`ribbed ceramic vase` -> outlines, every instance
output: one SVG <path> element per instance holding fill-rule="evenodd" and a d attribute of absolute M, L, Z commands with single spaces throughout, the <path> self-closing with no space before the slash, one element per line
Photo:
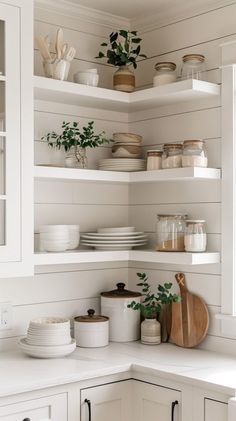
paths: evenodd
<path fill-rule="evenodd" d="M 141 324 L 141 343 L 149 345 L 157 345 L 161 343 L 161 328 L 160 323 L 155 319 L 157 318 L 151 318 L 149 319 L 145 319 Z"/>
<path fill-rule="evenodd" d="M 120 66 L 118 70 L 115 73 L 113 77 L 113 86 L 115 90 L 126 92 L 133 92 L 135 88 L 135 77 L 134 73 L 128 66 L 124 65 L 125 66 Z"/>

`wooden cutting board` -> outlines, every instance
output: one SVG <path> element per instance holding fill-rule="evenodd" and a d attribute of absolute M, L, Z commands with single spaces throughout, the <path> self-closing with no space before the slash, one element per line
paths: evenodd
<path fill-rule="evenodd" d="M 172 322 L 171 327 L 170 340 L 179 346 L 189 348 L 194 347 L 201 343 L 207 333 L 209 325 L 209 316 L 207 307 L 203 299 L 196 295 L 190 293 L 187 289 L 185 277 L 184 273 L 177 273 L 175 277 L 180 288 L 181 302 L 172 304 Z"/>

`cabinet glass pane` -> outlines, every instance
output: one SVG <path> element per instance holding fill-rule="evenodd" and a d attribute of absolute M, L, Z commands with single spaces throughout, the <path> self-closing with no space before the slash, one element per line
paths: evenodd
<path fill-rule="evenodd" d="M 4 195 L 6 193 L 5 190 L 5 139 L 4 137 L 0 137 L 0 195 Z"/>
<path fill-rule="evenodd" d="M 5 25 L 4 21 L 1 21 L 0 19 L 0 75 L 5 75 Z"/>
<path fill-rule="evenodd" d="M 0 81 L 0 131 L 5 131 L 5 83 L 4 81 Z"/>
<path fill-rule="evenodd" d="M 6 244 L 5 231 L 5 219 L 6 217 L 5 200 L 0 200 L 0 246 Z"/>

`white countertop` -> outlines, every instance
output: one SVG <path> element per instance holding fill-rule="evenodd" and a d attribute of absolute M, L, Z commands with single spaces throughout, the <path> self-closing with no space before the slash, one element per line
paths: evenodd
<path fill-rule="evenodd" d="M 131 370 L 137 373 L 145 373 L 152 376 L 156 376 L 194 385 L 229 394 L 234 396 L 236 389 L 236 358 L 198 349 L 188 349 L 180 348 L 170 344 L 162 344 L 158 346 L 151 346 L 143 345 L 138 342 L 129 343 L 111 343 L 108 347 L 93 349 L 77 348 L 75 352 L 68 357 L 57 359 L 50 359 L 46 360 L 31 358 L 18 351 L 0 352 L 0 397 L 75 382 L 119 373 L 123 373 Z"/>

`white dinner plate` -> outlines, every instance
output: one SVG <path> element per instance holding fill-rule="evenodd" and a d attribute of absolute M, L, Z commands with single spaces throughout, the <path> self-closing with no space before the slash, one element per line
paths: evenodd
<path fill-rule="evenodd" d="M 146 245 L 146 242 L 142 242 L 144 243 L 129 245 L 124 245 L 126 244 L 118 245 L 117 244 L 111 245 L 106 245 L 96 244 L 98 243 L 91 244 L 83 243 L 84 246 L 93 247 L 99 250 L 112 250 L 110 251 L 119 250 L 130 250 L 134 247 L 143 246 L 141 245 Z"/>
<path fill-rule="evenodd" d="M 20 339 L 19 344 L 20 349 L 25 353 L 30 356 L 38 358 L 56 358 L 63 357 L 70 354 L 74 351 L 76 347 L 76 343 L 75 339 L 72 339 L 70 344 L 66 345 L 50 346 L 41 346 L 31 345 L 27 344 L 26 339 L 27 338 L 22 338 L 24 339 Z"/>
<path fill-rule="evenodd" d="M 147 238 L 147 235 L 129 236 L 109 236 L 89 235 L 86 235 L 82 236 L 82 239 L 93 240 L 111 241 L 110 240 L 116 241 L 120 241 L 125 240 L 125 241 L 145 239 Z"/>
<path fill-rule="evenodd" d="M 97 240 L 90 239 L 92 240 L 86 239 L 85 238 L 82 242 L 82 243 L 86 243 L 84 242 L 91 244 L 91 243 L 102 244 L 107 244 L 107 245 L 111 244 L 115 245 L 124 244 L 136 244 L 145 242 L 147 240 L 144 238 L 142 238 L 138 240 L 119 240 L 121 241 L 113 240 L 103 240 L 95 239 Z"/>
<path fill-rule="evenodd" d="M 116 232 L 112 231 L 113 232 L 88 232 L 80 235 L 85 236 L 93 236 L 110 237 L 119 237 L 128 236 L 133 238 L 134 237 L 141 235 L 147 235 L 143 232 L 123 232 L 125 231 L 119 232 L 120 231 Z M 112 227 L 111 229 L 113 229 Z"/>

